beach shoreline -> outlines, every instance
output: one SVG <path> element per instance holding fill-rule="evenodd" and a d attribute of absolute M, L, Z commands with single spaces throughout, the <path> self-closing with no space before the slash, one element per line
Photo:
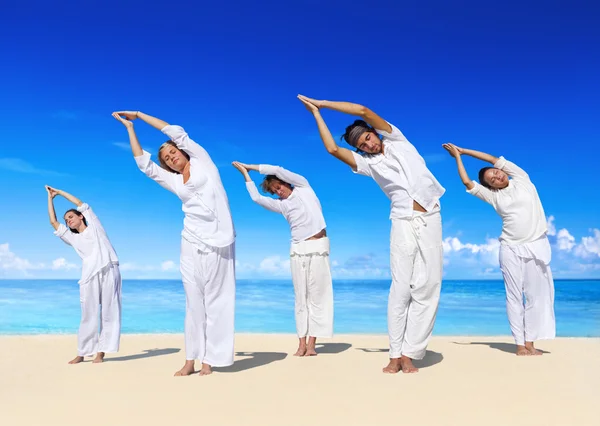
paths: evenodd
<path fill-rule="evenodd" d="M 547 425 L 592 425 L 597 421 L 595 405 L 600 374 L 600 338 L 561 338 L 539 342 L 538 347 L 547 353 L 540 357 L 518 357 L 513 354 L 514 345 L 511 336 L 433 336 L 425 359 L 416 363 L 422 370 L 417 374 L 386 375 L 380 371 L 387 361 L 387 335 L 340 334 L 331 339 L 322 339 L 318 357 L 298 358 L 293 356 L 298 339 L 294 334 L 236 333 L 236 361 L 233 366 L 219 369 L 209 377 L 174 378 L 173 373 L 182 366 L 185 358 L 183 334 L 127 334 L 122 336 L 120 353 L 107 355 L 106 362 L 100 365 L 92 364 L 89 357 L 80 365 L 66 364 L 76 353 L 76 335 L 0 335 L 0 348 L 3 358 L 0 368 L 0 423 L 7 425 L 90 425 L 150 425 L 204 423 L 212 425 L 321 425 L 363 425 L 404 422 L 430 425 L 504 425 L 508 424 Z"/>

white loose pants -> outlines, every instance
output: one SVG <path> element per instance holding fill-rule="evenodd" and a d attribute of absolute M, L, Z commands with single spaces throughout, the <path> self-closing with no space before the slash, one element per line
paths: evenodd
<path fill-rule="evenodd" d="M 551 255 L 549 240 L 546 236 L 533 242 L 515 246 L 501 245 L 499 254 L 500 266 L 505 281 L 507 313 L 512 334 L 517 345 L 523 346 L 526 342 L 532 342 L 545 339 L 553 339 L 555 335 L 554 296 L 554 286 L 552 274 L 549 264 Z"/>
<path fill-rule="evenodd" d="M 234 361 L 234 322 L 235 300 L 235 244 L 221 248 L 211 248 L 205 247 L 201 249 L 182 238 L 180 268 L 186 296 L 185 337 L 186 360 L 198 360 L 214 367 L 224 367 L 232 365 Z"/>
<path fill-rule="evenodd" d="M 437 312 L 441 288 L 443 260 L 442 233 L 441 216 L 438 208 L 430 213 L 413 212 L 413 218 L 392 220 L 390 251 L 390 260 L 392 280 L 388 303 L 388 328 L 390 349 L 389 358 L 398 358 L 403 355 L 415 359 L 423 359 L 426 353 L 427 345 L 432 333 Z"/>
<path fill-rule="evenodd" d="M 98 352 L 111 353 L 118 352 L 120 340 L 121 322 L 121 277 L 119 268 L 117 264 L 111 264 L 80 286 L 81 321 L 78 333 L 78 356 L 92 356 Z"/>
<path fill-rule="evenodd" d="M 307 337 L 328 338 L 333 336 L 333 293 L 329 257 L 330 245 L 328 237 L 304 241 L 292 244 L 290 256 L 292 278 L 295 294 L 295 312 L 296 326 L 298 337 Z"/>

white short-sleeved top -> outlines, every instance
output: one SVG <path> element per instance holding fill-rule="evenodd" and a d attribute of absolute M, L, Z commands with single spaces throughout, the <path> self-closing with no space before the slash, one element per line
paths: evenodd
<path fill-rule="evenodd" d="M 260 195 L 253 181 L 246 182 L 247 189 L 253 201 L 267 209 L 282 214 L 288 222 L 290 227 L 292 243 L 297 243 L 308 239 L 327 227 L 326 226 L 320 202 L 316 194 L 304 177 L 278 166 L 266 165 L 259 165 L 259 172 L 264 175 L 275 175 L 281 180 L 290 184 L 294 187 L 291 195 L 286 199 L 275 199 Z"/>
<path fill-rule="evenodd" d="M 413 217 L 413 201 L 417 201 L 427 212 L 432 211 L 445 191 L 427 167 L 425 161 L 414 146 L 407 140 L 400 130 L 390 123 L 392 129 L 390 133 L 376 128 L 377 133 L 382 134 L 383 154 L 361 154 L 353 151 L 354 158 L 357 166 L 355 173 L 372 177 L 391 201 L 390 219 L 401 219 Z"/>
<path fill-rule="evenodd" d="M 82 260 L 82 274 L 79 284 L 84 284 L 110 264 L 118 264 L 118 259 L 115 251 L 100 221 L 88 204 L 83 203 L 76 208 L 85 218 L 87 223 L 87 227 L 82 233 L 73 233 L 68 227 L 61 223 L 55 231 L 54 234 L 61 238 L 65 243 L 73 247 Z"/>
<path fill-rule="evenodd" d="M 474 187 L 467 192 L 492 205 L 503 221 L 502 233 L 499 240 L 510 245 L 529 243 L 540 239 L 547 231 L 547 224 L 544 210 L 536 188 L 525 171 L 501 156 L 493 166 L 504 171 L 510 178 L 507 188 L 499 189 L 488 189 L 477 182 L 473 181 Z"/>
<path fill-rule="evenodd" d="M 223 186 L 218 169 L 205 149 L 191 139 L 182 127 L 174 125 L 167 125 L 162 130 L 179 148 L 190 156 L 190 178 L 184 184 L 182 175 L 165 170 L 151 160 L 148 152 L 144 151 L 142 156 L 134 157 L 140 170 L 163 187 L 178 196 L 183 203 L 182 208 L 184 215 L 184 228 L 182 232 L 182 237 L 199 248 L 214 247 L 227 247 L 235 241 L 235 232 L 227 195 Z"/>

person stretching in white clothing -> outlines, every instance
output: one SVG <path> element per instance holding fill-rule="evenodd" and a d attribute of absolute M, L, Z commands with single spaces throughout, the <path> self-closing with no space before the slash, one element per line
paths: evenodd
<path fill-rule="evenodd" d="M 299 99 L 314 116 L 323 142 L 328 152 L 351 167 L 354 172 L 373 178 L 391 201 L 391 221 L 390 262 L 392 281 L 388 302 L 388 328 L 390 348 L 388 365 L 383 369 L 383 373 L 413 373 L 418 371 L 411 361 L 425 358 L 427 345 L 431 336 L 437 312 L 441 287 L 443 259 L 442 230 L 439 200 L 445 191 L 427 168 L 425 162 L 416 149 L 399 130 L 366 107 L 354 103 L 317 100 L 298 95 Z M 355 152 L 337 145 L 320 114 L 321 107 L 361 117 L 348 127 L 343 137 L 347 143 L 359 151 Z"/>
<path fill-rule="evenodd" d="M 110 242 L 102 225 L 90 206 L 68 193 L 46 185 L 48 196 L 48 210 L 50 222 L 55 230 L 54 234 L 59 237 L 67 244 L 73 247 L 82 260 L 82 276 L 79 282 L 81 311 L 81 319 L 78 335 L 78 355 L 68 364 L 76 364 L 82 362 L 85 356 L 96 356 L 92 363 L 102 363 L 106 353 L 114 353 L 119 351 L 121 324 L 121 277 L 116 253 Z M 76 205 L 78 209 L 70 209 L 63 215 L 67 226 L 57 222 L 53 201 L 55 195 L 60 195 Z M 101 311 L 100 331 L 98 321 Z"/>
<path fill-rule="evenodd" d="M 290 262 L 295 295 L 295 314 L 297 334 L 299 339 L 299 346 L 295 356 L 316 356 L 316 338 L 330 338 L 333 334 L 333 293 L 329 257 L 330 246 L 326 231 L 326 225 L 319 199 L 305 178 L 278 166 L 264 165 L 248 165 L 234 161 L 233 165 L 244 175 L 247 189 L 253 201 L 271 211 L 282 214 L 289 223 L 292 240 L 290 252 Z M 264 192 L 277 195 L 279 199 L 261 196 L 249 175 L 249 170 L 255 170 L 266 176 L 261 186 Z"/>
<path fill-rule="evenodd" d="M 234 361 L 235 260 L 235 233 L 228 200 L 217 168 L 206 150 L 191 139 L 182 127 L 168 124 L 164 121 L 138 111 L 121 111 L 113 113 L 113 117 L 122 123 L 127 128 L 135 161 L 142 172 L 181 199 L 184 215 L 184 228 L 182 232 L 180 266 L 186 298 L 185 335 L 186 361 L 183 367 L 174 374 L 178 376 L 186 376 L 195 372 L 195 359 L 200 360 L 202 364 L 199 374 L 203 376 L 212 373 L 212 367 L 224 367 L 232 365 Z M 161 146 L 158 152 L 159 166 L 150 159 L 151 155 L 140 147 L 132 122 L 136 117 L 166 134 L 170 139 Z"/>
<path fill-rule="evenodd" d="M 442 146 L 456 159 L 459 175 L 468 192 L 493 206 L 502 219 L 503 225 L 500 241 L 499 261 L 505 284 L 507 311 L 510 327 L 517 346 L 516 354 L 520 356 L 543 354 L 533 346 L 535 341 L 555 338 L 554 289 L 552 273 L 549 265 L 551 260 L 551 250 L 547 235 L 547 224 L 544 211 L 538 193 L 528 174 L 512 162 L 482 152 L 461 148 L 448 142 Z M 495 166 L 482 168 L 479 173 L 479 183 L 471 180 L 466 172 L 461 158 L 463 154 L 491 163 Z"/>

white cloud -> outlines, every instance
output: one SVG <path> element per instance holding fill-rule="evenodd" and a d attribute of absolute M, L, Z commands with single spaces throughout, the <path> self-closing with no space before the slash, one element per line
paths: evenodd
<path fill-rule="evenodd" d="M 245 262 L 243 263 L 236 259 L 235 262 L 236 274 L 254 274 L 256 271 L 256 267 L 253 265 L 249 263 Z"/>
<path fill-rule="evenodd" d="M 131 147 L 129 143 L 119 142 L 113 142 L 112 145 L 113 145 L 124 150 L 131 150 Z"/>
<path fill-rule="evenodd" d="M 129 143 L 119 142 L 113 142 L 112 145 L 117 147 L 121 149 L 126 151 L 131 152 L 131 146 Z M 144 147 L 145 150 L 151 154 L 154 155 L 154 150 Z"/>
<path fill-rule="evenodd" d="M 383 259 L 372 253 L 349 257 L 345 262 L 341 263 L 337 261 L 332 262 L 332 275 L 334 278 L 345 279 L 353 279 L 362 278 L 367 279 L 388 278 L 390 275 L 389 258 Z"/>
<path fill-rule="evenodd" d="M 600 266 L 597 261 L 600 257 L 600 229 L 590 229 L 591 235 L 583 236 L 579 242 L 565 227 L 557 231 L 554 216 L 549 216 L 547 220 L 548 228 L 548 234 L 554 253 L 552 267 L 556 272 L 555 276 L 575 276 L 579 274 L 600 271 Z M 461 268 L 461 273 L 480 276 L 495 275 L 499 276 L 498 266 L 499 268 L 498 253 L 500 244 L 498 240 L 488 238 L 484 244 L 465 242 L 456 237 L 448 237 L 443 240 L 444 254 L 444 266 L 450 265 L 454 268 Z"/>
<path fill-rule="evenodd" d="M 151 271 L 156 269 L 156 266 L 146 265 L 140 265 L 133 262 L 127 262 L 119 264 L 119 269 L 122 271 L 139 271 L 137 272 L 146 271 Z"/>
<path fill-rule="evenodd" d="M 595 271 L 600 271 L 600 263 L 597 262 L 600 258 L 600 229 L 590 229 L 591 235 L 582 237 L 578 244 L 576 239 L 566 228 L 562 228 L 556 234 L 554 224 L 554 217 L 550 215 L 549 222 L 549 234 L 551 243 L 554 248 L 554 253 L 558 256 L 554 256 L 553 265 L 557 272 L 554 276 L 576 276 L 587 273 L 598 273 Z"/>
<path fill-rule="evenodd" d="M 290 259 L 282 259 L 282 257 L 278 255 L 275 255 L 264 258 L 260 263 L 258 269 L 259 272 L 267 273 L 267 274 L 279 276 L 280 275 L 290 275 Z"/>
<path fill-rule="evenodd" d="M 119 267 L 121 271 L 126 272 L 164 272 L 177 271 L 179 267 L 178 263 L 170 260 L 161 262 L 160 264 L 141 264 L 133 262 L 128 262 L 120 263 Z"/>
<path fill-rule="evenodd" d="M 0 168 L 13 172 L 19 173 L 32 174 L 42 175 L 49 176 L 68 176 L 68 174 L 63 173 L 44 169 L 40 169 L 26 161 L 16 158 L 0 158 Z"/>
<path fill-rule="evenodd" d="M 79 269 L 78 265 L 71 263 L 70 263 L 64 258 L 57 258 L 59 259 L 55 259 L 52 263 L 51 269 L 54 270 L 68 270 Z"/>
<path fill-rule="evenodd" d="M 500 243 L 497 239 L 487 238 L 486 242 L 482 244 L 463 242 L 457 237 L 448 237 L 443 240 L 444 259 L 443 261 L 445 266 L 452 264 L 471 268 L 477 274 L 483 274 L 488 275 L 493 272 L 497 274 L 499 266 L 499 261 L 498 263 Z"/>
<path fill-rule="evenodd" d="M 376 268 L 369 268 L 369 267 L 362 269 L 354 268 L 336 267 L 332 268 L 332 277 L 338 279 L 355 279 L 359 278 L 368 279 L 389 278 L 390 274 L 389 265 L 384 268 L 374 267 Z"/>
<path fill-rule="evenodd" d="M 161 263 L 161 270 L 164 271 L 171 271 L 176 270 L 178 269 L 178 265 L 173 261 L 169 260 Z"/>
<path fill-rule="evenodd" d="M 581 243 L 576 246 L 574 253 L 578 256 L 584 258 L 600 258 L 600 229 L 592 229 L 591 231 L 593 235 L 588 237 L 582 237 Z"/>
<path fill-rule="evenodd" d="M 8 243 L 3 243 L 5 244 L 0 244 L 0 271 L 20 271 L 26 273 L 30 270 L 34 270 L 41 269 L 45 268 L 45 265 L 41 263 L 33 263 L 28 260 L 19 257 L 11 251 Z"/>
<path fill-rule="evenodd" d="M 575 237 L 570 234 L 568 230 L 563 228 L 559 230 L 556 236 L 556 245 L 559 250 L 567 251 L 571 251 L 575 245 Z"/>
<path fill-rule="evenodd" d="M 556 236 L 554 246 L 560 251 L 567 252 L 571 252 L 577 257 L 585 259 L 594 259 L 600 257 L 600 229 L 595 228 L 590 229 L 591 235 L 582 237 L 579 243 L 576 242 L 576 238 L 565 228 L 560 229 L 557 234 L 554 224 L 554 217 L 550 216 L 548 220 L 549 236 Z"/>
<path fill-rule="evenodd" d="M 498 240 L 494 239 L 488 238 L 486 244 L 463 243 L 456 237 L 448 237 L 443 240 L 443 247 L 445 253 L 455 252 L 459 252 L 465 250 L 470 252 L 474 254 L 478 253 L 482 253 L 497 252 L 500 244 Z"/>
<path fill-rule="evenodd" d="M 367 279 L 382 278 L 386 278 L 390 276 L 388 262 L 380 262 L 375 256 L 369 255 L 353 256 L 344 262 L 336 260 L 331 260 L 331 271 L 334 278 L 344 279 L 361 278 Z M 249 263 L 236 260 L 236 271 L 239 277 L 244 278 L 287 278 L 291 277 L 290 258 L 279 255 L 271 255 L 263 259 L 256 265 Z"/>
<path fill-rule="evenodd" d="M 551 215 L 547 219 L 548 236 L 555 236 L 556 234 L 556 228 L 554 224 L 555 217 Z"/>

